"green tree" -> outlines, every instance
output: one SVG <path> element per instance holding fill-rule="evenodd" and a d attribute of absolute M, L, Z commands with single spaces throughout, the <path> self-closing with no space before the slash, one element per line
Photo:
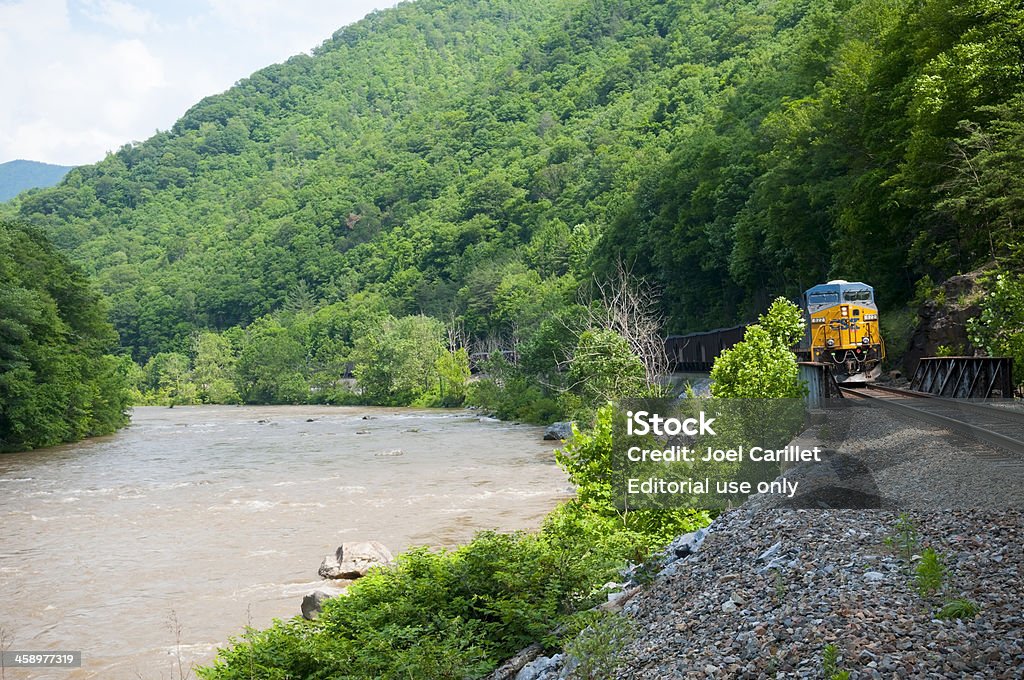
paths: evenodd
<path fill-rule="evenodd" d="M 162 352 L 150 358 L 144 369 L 144 383 L 147 391 L 145 396 L 148 402 L 170 406 L 199 403 L 200 395 L 196 385 L 192 382 L 191 363 L 188 356 L 180 353 Z"/>
<path fill-rule="evenodd" d="M 615 399 L 643 396 L 648 389 L 644 364 L 630 349 L 627 340 L 613 331 L 605 329 L 585 330 L 580 336 L 569 365 L 568 375 L 571 388 L 583 398 L 585 403 L 593 407 Z"/>
<path fill-rule="evenodd" d="M 203 331 L 195 338 L 193 367 L 191 378 L 198 389 L 201 400 L 205 403 L 228 404 L 239 403 L 241 399 L 236 386 L 237 376 L 235 372 L 236 357 L 230 341 L 223 336 L 209 331 Z"/>
<path fill-rule="evenodd" d="M 1017 386 L 1024 384 L 1024 275 L 1000 271 L 988 280 L 988 291 L 981 301 L 981 315 L 968 321 L 968 333 L 972 343 L 990 356 L 1010 356 L 1014 363 L 1014 382 Z"/>
<path fill-rule="evenodd" d="M 306 376 L 306 352 L 301 343 L 293 337 L 290 330 L 269 316 L 258 319 L 246 329 L 245 339 L 236 364 L 241 397 L 247 403 L 305 403 L 310 399 L 309 386 Z"/>
<path fill-rule="evenodd" d="M 454 351 L 446 350 L 439 356 L 435 363 L 435 370 L 438 378 L 439 400 L 441 406 L 449 407 L 462 405 L 466 397 L 466 388 L 471 375 L 468 351 L 464 348 L 459 348 Z"/>
<path fill-rule="evenodd" d="M 127 423 L 128 390 L 126 362 L 107 353 L 116 345 L 117 336 L 106 319 L 106 308 L 79 269 L 69 263 L 40 232 L 25 226 L 0 220 L 0 451 L 14 451 L 53 445 L 113 431 Z"/>
<path fill-rule="evenodd" d="M 803 396 L 805 388 L 800 381 L 796 357 L 789 348 L 802 333 L 804 324 L 799 308 L 780 297 L 772 305 L 768 312 L 759 318 L 759 323 L 748 326 L 744 334 L 744 339 L 732 348 L 724 350 L 714 363 L 711 374 L 713 396 L 721 398 L 745 398 L 768 399 L 797 398 Z"/>
<path fill-rule="evenodd" d="M 363 395 L 371 404 L 408 405 L 438 386 L 437 362 L 445 351 L 442 341 L 444 327 L 439 321 L 425 316 L 409 316 L 396 319 L 389 316 L 380 320 L 356 341 L 352 356 L 355 364 L 354 373 Z"/>

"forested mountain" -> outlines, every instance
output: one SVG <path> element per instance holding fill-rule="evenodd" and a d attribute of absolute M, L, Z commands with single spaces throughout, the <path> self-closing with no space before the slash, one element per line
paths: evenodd
<path fill-rule="evenodd" d="M 380 12 L 339 31 L 314 52 L 265 69 L 191 108 L 170 130 L 71 172 L 63 185 L 24 197 L 16 207 L 22 218 L 41 227 L 99 280 L 123 343 L 139 361 L 167 351 L 195 353 L 194 332 L 250 326 L 244 336 L 272 337 L 281 365 L 299 371 L 349 358 L 371 319 L 427 314 L 477 337 L 502 337 L 537 346 L 557 342 L 555 331 L 540 332 L 552 309 L 572 304 L 581 281 L 608 273 L 620 258 L 663 288 L 669 331 L 699 329 L 750 318 L 776 293 L 795 297 L 806 286 L 832 276 L 872 281 L 886 306 L 903 303 L 924 274 L 936 277 L 1012 255 L 1024 196 L 1021 150 L 1024 137 L 1024 10 L 1012 0 L 726 0 L 489 0 L 420 0 Z M 228 336 L 237 354 L 243 340 Z"/>
<path fill-rule="evenodd" d="M 106 308 L 81 271 L 34 229 L 0 221 L 0 453 L 45 446 L 111 432 L 126 423 L 127 395 L 125 376 L 125 360 L 108 354 L 116 345 L 117 336 L 106 319 Z"/>
<path fill-rule="evenodd" d="M 0 202 L 7 201 L 23 191 L 33 188 L 46 188 L 56 185 L 67 173 L 71 167 L 26 160 L 14 160 L 0 164 Z"/>

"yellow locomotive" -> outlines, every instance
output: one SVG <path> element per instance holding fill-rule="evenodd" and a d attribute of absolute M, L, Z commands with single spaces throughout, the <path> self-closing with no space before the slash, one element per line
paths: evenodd
<path fill-rule="evenodd" d="M 806 315 L 807 327 L 802 353 L 812 361 L 830 365 L 837 381 L 841 383 L 871 382 L 881 374 L 881 363 L 885 356 L 884 345 L 879 328 L 878 308 L 875 303 L 873 287 L 863 283 L 835 280 L 809 288 L 803 295 L 802 306 Z"/>

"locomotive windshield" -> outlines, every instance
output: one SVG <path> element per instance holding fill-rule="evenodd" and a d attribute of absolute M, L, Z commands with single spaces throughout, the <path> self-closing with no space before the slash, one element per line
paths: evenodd
<path fill-rule="evenodd" d="M 861 289 L 857 290 L 848 290 L 844 292 L 844 300 L 850 302 L 863 301 L 867 301 L 871 300 L 871 291 L 866 289 Z"/>
<path fill-rule="evenodd" d="M 808 303 L 814 305 L 833 304 L 838 303 L 839 300 L 838 293 L 834 292 L 813 292 L 808 295 Z"/>

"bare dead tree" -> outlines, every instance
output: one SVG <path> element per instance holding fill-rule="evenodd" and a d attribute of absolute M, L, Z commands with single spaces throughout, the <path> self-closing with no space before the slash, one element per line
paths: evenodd
<path fill-rule="evenodd" d="M 474 339 L 472 343 L 472 353 L 489 357 L 495 354 L 502 354 L 507 357 L 511 357 L 515 355 L 516 343 L 518 339 L 518 330 L 515 326 L 509 334 L 500 333 L 492 331 L 482 338 Z"/>
<path fill-rule="evenodd" d="M 659 385 L 661 380 L 668 372 L 669 363 L 662 334 L 664 319 L 659 310 L 660 293 L 655 287 L 632 273 L 632 268 L 618 259 L 613 275 L 603 282 L 595 277 L 592 291 L 581 296 L 581 303 L 588 311 L 587 324 L 592 328 L 601 328 L 614 331 L 626 340 L 630 348 L 641 360 L 645 369 L 647 383 L 652 386 Z"/>
<path fill-rule="evenodd" d="M 454 352 L 462 348 L 468 347 L 469 342 L 463 321 L 455 316 L 454 312 L 449 312 L 449 317 L 447 323 L 445 324 L 448 348 L 450 352 Z"/>
<path fill-rule="evenodd" d="M 168 626 L 175 639 L 174 650 L 173 654 L 176 660 L 178 676 L 179 680 L 186 680 L 192 676 L 194 666 L 194 662 L 190 662 L 186 670 L 183 665 L 182 642 L 182 627 L 177 616 L 176 612 L 172 607 L 168 617 Z"/>

